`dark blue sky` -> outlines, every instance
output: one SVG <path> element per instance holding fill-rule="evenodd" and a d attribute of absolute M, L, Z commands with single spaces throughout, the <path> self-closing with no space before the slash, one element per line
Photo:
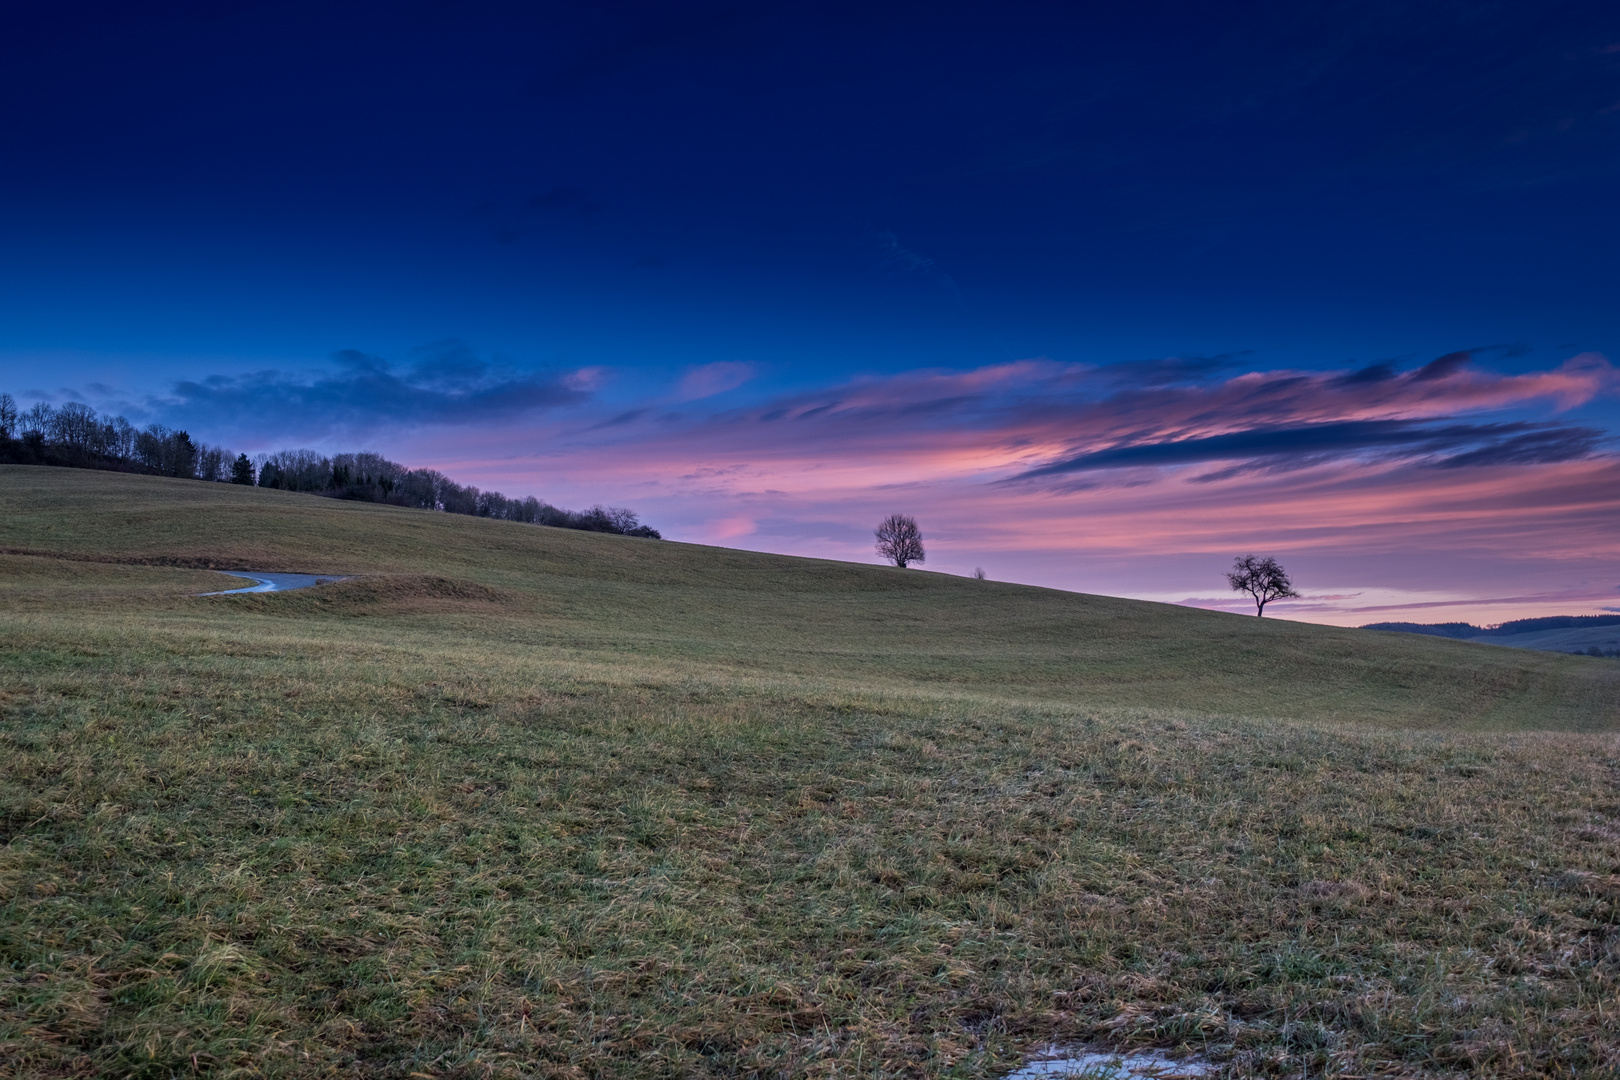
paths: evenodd
<path fill-rule="evenodd" d="M 452 336 L 529 363 L 636 365 L 731 359 L 827 372 L 1049 356 L 1078 361 L 1253 350 L 1271 364 L 1363 362 L 1493 344 L 1613 349 L 1620 166 L 1620 8 L 1603 4 L 894 5 L 302 4 L 87 5 L 36 5 L 0 42 L 0 143 L 6 347 L 278 359 L 352 348 L 388 354 Z"/>
<path fill-rule="evenodd" d="M 226 3 L 97 5 L 69 1 L 11 12 L 0 42 L 0 382 L 22 398 L 81 399 L 144 420 L 167 420 L 249 448 L 370 438 L 409 458 L 410 437 L 383 412 L 366 422 L 362 371 L 389 371 L 415 388 L 421 424 L 441 391 L 454 399 L 433 445 L 440 464 L 480 403 L 512 402 L 513 453 L 565 462 L 566 431 L 699 398 L 729 408 L 928 368 L 960 373 L 1033 358 L 1059 365 L 1120 365 L 1172 358 L 1217 380 L 1252 371 L 1410 370 L 1459 349 L 1493 377 L 1553 371 L 1576 354 L 1619 355 L 1620 6 L 1599 3 L 937 4 Z M 1612 393 L 1491 418 L 1491 422 L 1577 424 L 1590 450 L 1618 423 Z M 1106 450 L 1100 461 L 1150 460 L 1113 442 L 1060 447 L 1030 468 Z M 1202 427 L 1160 434 L 1228 439 Z M 1356 413 L 1342 423 L 1412 418 Z"/>

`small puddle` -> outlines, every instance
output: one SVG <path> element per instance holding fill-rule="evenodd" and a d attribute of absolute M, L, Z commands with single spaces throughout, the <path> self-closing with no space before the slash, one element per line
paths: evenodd
<path fill-rule="evenodd" d="M 1031 1062 L 1007 1076 L 1004 1080 L 1051 1080 L 1056 1077 L 1092 1080 L 1181 1080 L 1187 1078 L 1215 1076 L 1219 1068 L 1212 1063 L 1193 1057 L 1174 1059 L 1159 1051 L 1148 1050 L 1125 1053 L 1101 1052 L 1084 1048 L 1052 1047 L 1043 1053 L 1043 1058 Z"/>
<path fill-rule="evenodd" d="M 253 580 L 255 585 L 235 589 L 199 594 L 203 596 L 209 596 L 296 590 L 311 587 L 318 584 L 346 580 L 343 576 L 235 571 L 218 571 L 228 576 Z"/>

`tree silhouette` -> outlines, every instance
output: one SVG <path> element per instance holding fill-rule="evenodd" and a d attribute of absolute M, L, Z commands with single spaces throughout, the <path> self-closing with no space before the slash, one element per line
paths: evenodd
<path fill-rule="evenodd" d="M 1263 616 L 1264 605 L 1275 600 L 1299 597 L 1283 568 L 1270 556 L 1261 559 L 1251 554 L 1235 559 L 1232 571 L 1227 572 L 1226 576 L 1232 590 L 1245 592 L 1253 597 L 1257 605 L 1257 617 Z"/>
<path fill-rule="evenodd" d="M 874 532 L 877 539 L 876 549 L 880 555 L 890 560 L 899 568 L 906 568 L 910 562 L 925 562 L 925 553 L 920 530 L 915 519 L 908 515 L 892 514 L 881 523 Z"/>
<path fill-rule="evenodd" d="M 123 416 L 102 416 L 83 403 L 70 402 L 59 408 L 42 402 L 21 413 L 12 394 L 0 391 L 0 463 L 102 469 L 238 484 L 353 500 L 375 502 L 547 526 L 612 533 L 638 538 L 661 539 L 659 530 L 640 522 L 634 510 L 599 506 L 577 512 L 554 507 L 533 496 L 516 498 L 459 484 L 433 469 L 409 469 L 374 452 L 346 452 L 328 456 L 309 450 L 284 450 L 250 459 L 156 423 L 139 431 Z"/>

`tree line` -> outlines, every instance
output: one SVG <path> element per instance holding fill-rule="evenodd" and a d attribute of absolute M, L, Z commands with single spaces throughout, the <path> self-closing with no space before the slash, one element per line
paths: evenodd
<path fill-rule="evenodd" d="M 633 510 L 596 505 L 585 511 L 568 511 L 532 497 L 518 498 L 457 483 L 434 469 L 411 469 L 371 452 L 340 453 L 329 456 L 308 450 L 286 450 L 250 457 L 193 439 L 186 431 L 155 424 L 138 429 L 123 417 L 102 416 L 88 406 L 73 401 L 58 408 L 42 403 L 20 411 L 10 393 L 0 393 L 0 463 L 76 467 L 223 482 L 557 527 L 660 539 L 658 530 L 640 523 Z"/>
<path fill-rule="evenodd" d="M 1365 629 L 1388 630 L 1457 639 L 1475 639 L 1483 637 L 1508 637 L 1519 634 L 1551 630 L 1620 626 L 1620 615 L 1583 615 L 1579 616 L 1549 616 L 1513 620 L 1493 625 L 1481 626 L 1463 622 L 1424 624 L 1405 622 L 1385 622 L 1364 625 Z M 1597 657 L 1620 657 L 1620 649 L 1607 649 L 1594 645 L 1584 649 L 1576 648 L 1570 654 Z"/>
<path fill-rule="evenodd" d="M 1582 615 L 1578 616 L 1546 616 L 1507 621 L 1499 624 L 1481 626 L 1463 622 L 1424 624 L 1405 622 L 1385 622 L 1364 625 L 1366 629 L 1390 630 L 1461 639 L 1483 636 L 1511 636 L 1517 634 L 1549 630 L 1603 627 L 1620 625 L 1620 615 Z"/>

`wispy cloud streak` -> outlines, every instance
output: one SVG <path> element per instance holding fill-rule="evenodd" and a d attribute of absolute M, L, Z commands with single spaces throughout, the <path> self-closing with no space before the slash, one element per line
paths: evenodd
<path fill-rule="evenodd" d="M 167 393 L 147 401 L 147 411 L 183 422 L 200 420 L 209 425 L 229 427 L 242 434 L 282 438 L 328 438 L 344 434 L 362 434 L 389 428 L 509 422 L 529 414 L 585 402 L 598 373 L 594 369 L 558 374 L 540 374 L 486 361 L 460 342 L 448 341 L 417 350 L 403 371 L 386 359 L 349 349 L 333 355 L 330 369 L 309 373 L 263 370 L 248 374 L 179 381 Z"/>
<path fill-rule="evenodd" d="M 1181 466 L 1234 462 L 1239 469 L 1288 468 L 1354 458 L 1369 464 L 1408 461 L 1449 468 L 1564 462 L 1597 453 L 1608 436 L 1600 429 L 1557 421 L 1556 415 L 1616 386 L 1616 370 L 1601 357 L 1585 353 L 1551 370 L 1511 376 L 1477 369 L 1458 353 L 1407 372 L 1250 372 L 1215 381 L 1207 376 L 1216 363 L 1157 362 L 1150 383 L 1130 368 L 1086 367 L 1031 360 L 961 372 L 916 372 L 857 382 L 675 422 L 651 413 L 638 415 L 613 441 L 638 457 L 746 459 L 775 486 L 802 479 L 882 474 L 891 483 L 950 478 L 1054 483 L 1074 487 L 1066 474 L 1135 471 L 1135 482 Z M 1512 410 L 1552 411 L 1554 418 L 1466 418 Z M 1237 473 L 1203 473 L 1203 482 L 1230 478 Z"/>
<path fill-rule="evenodd" d="M 1526 463 L 1562 461 L 1591 454 L 1604 435 L 1594 428 L 1525 423 L 1423 425 L 1400 420 L 1363 420 L 1288 426 L 1262 426 L 1234 432 L 1165 441 L 1139 441 L 1083 453 L 1020 474 L 1016 479 L 1027 480 L 1073 472 L 1142 466 L 1171 466 L 1212 461 L 1255 460 L 1304 464 L 1327 457 L 1369 452 L 1391 457 L 1425 457 L 1438 466 L 1453 467 L 1494 463 Z M 1198 477 L 1204 481 L 1227 478 L 1232 472 Z"/>

